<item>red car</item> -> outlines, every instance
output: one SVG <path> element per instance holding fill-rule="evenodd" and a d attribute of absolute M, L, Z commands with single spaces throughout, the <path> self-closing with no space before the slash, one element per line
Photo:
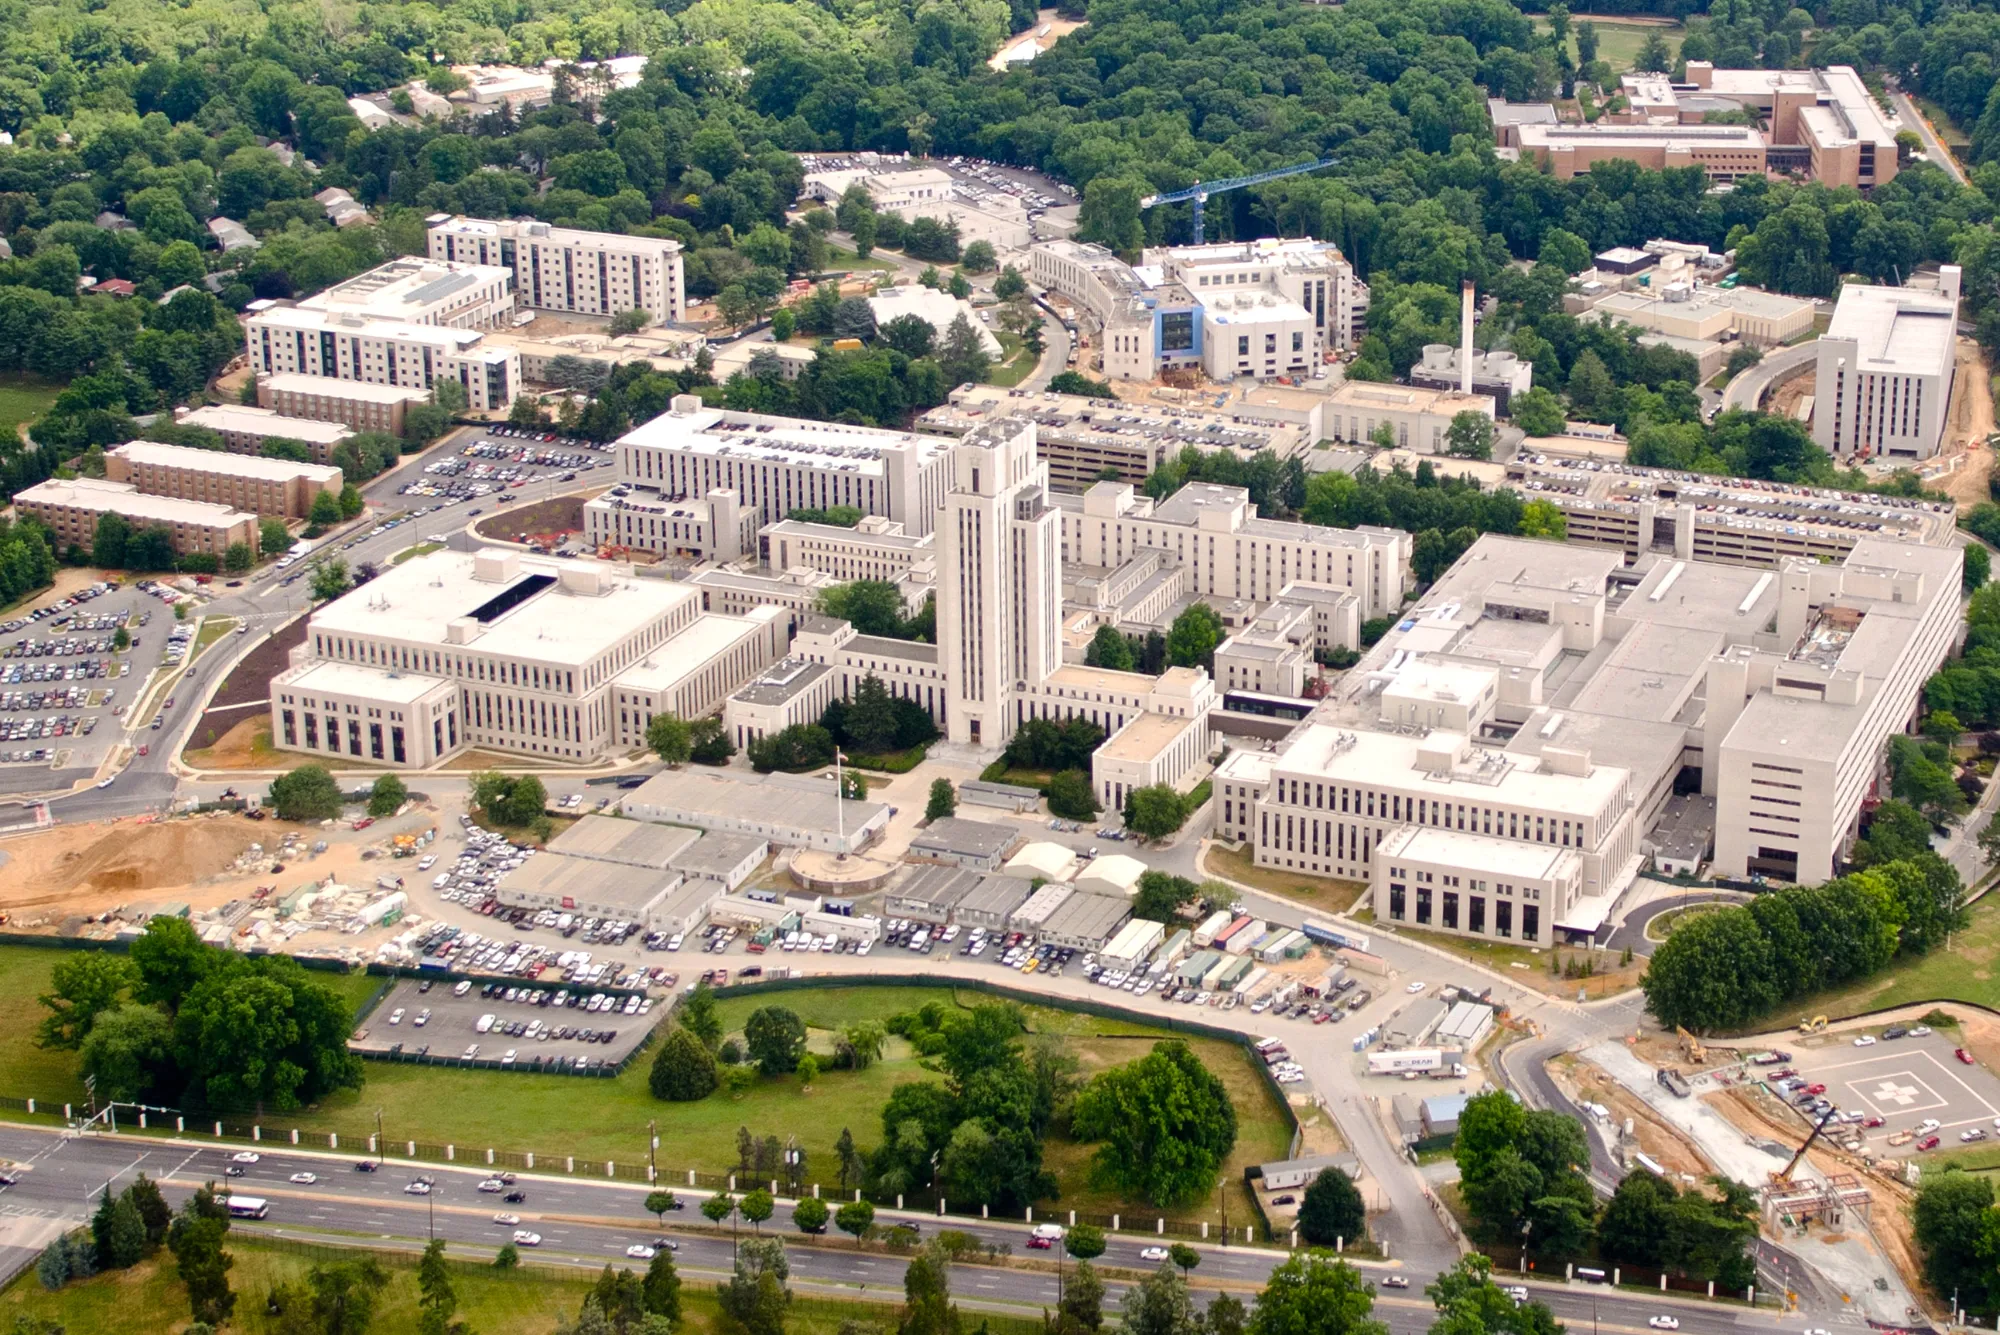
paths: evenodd
<path fill-rule="evenodd" d="M 1918 1151 L 1927 1151 L 1937 1148 L 1940 1143 L 1940 1137 L 1936 1135 L 1931 1135 L 1919 1141 L 1916 1147 Z"/>
<path fill-rule="evenodd" d="M 1870 1116 L 1865 1119 L 1863 1125 L 1867 1128 L 1874 1128 L 1883 1126 L 1886 1120 L 1880 1116 Z"/>
<path fill-rule="evenodd" d="M 1053 1244 L 1052 1240 L 1046 1237 L 1036 1236 L 1031 1236 L 1026 1244 L 1029 1249 L 1040 1250 L 1052 1249 Z"/>
<path fill-rule="evenodd" d="M 1810 1085 L 1803 1091 L 1806 1095 L 1816 1097 L 1824 1094 L 1826 1090 L 1826 1086 L 1822 1083 L 1815 1083 Z"/>
<path fill-rule="evenodd" d="M 1963 1063 L 1968 1065 L 1975 1064 L 1975 1058 L 1963 1047 L 1955 1049 L 1955 1055 L 1957 1059 Z"/>

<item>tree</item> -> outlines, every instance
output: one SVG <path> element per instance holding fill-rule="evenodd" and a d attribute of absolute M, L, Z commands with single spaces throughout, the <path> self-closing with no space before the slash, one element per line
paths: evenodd
<path fill-rule="evenodd" d="M 724 1314 L 746 1335 L 783 1335 L 785 1315 L 792 1297 L 784 1282 L 788 1274 L 782 1245 L 774 1240 L 767 1242 L 760 1240 L 743 1243 L 731 1279 L 717 1290 L 718 1304 Z"/>
<path fill-rule="evenodd" d="M 222 563 L 223 569 L 229 573 L 236 574 L 245 572 L 253 567 L 255 560 L 255 554 L 248 543 L 237 542 L 229 545 L 225 550 Z"/>
<path fill-rule="evenodd" d="M 212 1185 L 201 1189 L 185 1203 L 167 1232 L 167 1245 L 175 1259 L 177 1272 L 187 1292 L 193 1320 L 216 1327 L 228 1322 L 236 1301 L 227 1278 L 234 1261 L 222 1246 L 230 1223 L 226 1211 L 219 1209 Z"/>
<path fill-rule="evenodd" d="M 1113 626 L 1107 624 L 1099 627 L 1086 651 L 1085 665 L 1116 671 L 1132 671 L 1135 662 L 1130 640 Z"/>
<path fill-rule="evenodd" d="M 700 1208 L 704 1217 L 719 1227 L 722 1221 L 728 1218 L 735 1212 L 737 1203 L 733 1197 L 726 1193 L 718 1192 L 706 1199 Z"/>
<path fill-rule="evenodd" d="M 330 772 L 321 765 L 305 765 L 271 781 L 267 801 L 279 819 L 300 822 L 314 822 L 338 817 L 344 804 L 344 797 Z"/>
<path fill-rule="evenodd" d="M 366 502 L 358 487 L 352 483 L 348 483 L 343 486 L 338 501 L 341 518 L 347 521 L 358 517 L 366 510 Z M 444 384 L 453 382 L 440 382 L 440 387 Z"/>
<path fill-rule="evenodd" d="M 444 1335 L 452 1329 L 452 1318 L 457 1309 L 458 1301 L 450 1270 L 445 1258 L 446 1240 L 434 1237 L 427 1244 L 418 1268 L 419 1308 L 418 1329 L 421 1335 Z"/>
<path fill-rule="evenodd" d="M 1201 667 L 1213 673 L 1214 650 L 1224 637 L 1221 619 L 1212 607 L 1202 601 L 1189 604 L 1174 620 L 1167 634 L 1167 650 L 1169 661 L 1175 667 Z"/>
<path fill-rule="evenodd" d="M 123 1195 L 131 1200 L 141 1219 L 148 1250 L 155 1249 L 164 1243 L 173 1215 L 156 1182 L 141 1171 Z"/>
<path fill-rule="evenodd" d="M 707 716 L 693 721 L 690 734 L 690 758 L 693 763 L 712 766 L 723 765 L 735 754 L 736 748 L 729 738 L 722 719 L 716 716 Z"/>
<path fill-rule="evenodd" d="M 950 1300 L 949 1273 L 950 1257 L 938 1242 L 932 1241 L 911 1259 L 905 1270 L 905 1304 L 897 1322 L 897 1335 L 956 1335 L 960 1327 L 959 1312 Z"/>
<path fill-rule="evenodd" d="M 1649 1009 L 1663 1025 L 1678 1024 L 1702 1032 L 1739 1026 L 1767 1011 L 1780 997 L 1767 942 L 1747 909 L 1728 907 L 1707 912 L 1679 925 L 1654 954 L 1642 983 Z"/>
<path fill-rule="evenodd" d="M 76 1050 L 82 1047 L 99 1016 L 117 1007 L 123 994 L 137 981 L 137 971 L 127 958 L 100 951 L 75 951 L 60 957 L 51 973 L 51 991 L 38 997 L 41 1004 L 51 1012 L 41 1020 L 36 1040 L 38 1046 L 49 1049 Z"/>
<path fill-rule="evenodd" d="M 96 524 L 91 552 L 91 563 L 110 570 L 125 566 L 127 544 L 130 534 L 130 525 L 122 515 L 107 512 L 99 516 Z"/>
<path fill-rule="evenodd" d="M 627 309 L 614 314 L 609 325 L 609 331 L 612 336 L 617 337 L 634 334 L 645 328 L 651 321 L 651 317 L 647 312 L 636 309 Z"/>
<path fill-rule="evenodd" d="M 1177 1243 L 1169 1245 L 1169 1262 L 1180 1270 L 1184 1276 L 1200 1264 L 1201 1254 L 1189 1245 L 1182 1243 Z"/>
<path fill-rule="evenodd" d="M 372 784 L 368 808 L 369 815 L 379 819 L 392 816 L 409 797 L 407 786 L 400 778 L 392 774 L 382 774 Z"/>
<path fill-rule="evenodd" d="M 1307 1252 L 1294 1255 L 1272 1272 L 1257 1299 L 1247 1327 L 1247 1335 L 1388 1335 L 1386 1324 L 1369 1319 L 1373 1301 L 1370 1288 L 1353 1267 L 1322 1252 Z"/>
<path fill-rule="evenodd" d="M 835 1147 L 840 1186 L 845 1190 L 851 1181 L 858 1183 L 862 1180 L 865 1171 L 862 1157 L 857 1148 L 850 1129 L 843 1127 Z"/>
<path fill-rule="evenodd" d="M 1089 820 L 1103 809 L 1098 802 L 1088 773 L 1079 769 L 1068 769 L 1055 774 L 1049 783 L 1047 795 L 1050 811 L 1057 816 L 1073 820 Z"/>
<path fill-rule="evenodd" d="M 1069 1332 L 1094 1332 L 1102 1329 L 1105 1289 L 1102 1281 L 1088 1260 L 1079 1260 L 1073 1273 L 1062 1289 L 1058 1305 L 1058 1329 Z"/>
<path fill-rule="evenodd" d="M 1195 899 L 1201 889 L 1191 880 L 1157 871 L 1149 871 L 1141 875 L 1132 908 L 1133 917 L 1166 923 L 1173 921 L 1182 907 Z"/>
<path fill-rule="evenodd" d="M 936 359 L 945 376 L 946 383 L 951 386 L 982 383 L 987 379 L 992 367 L 991 359 L 985 348 L 980 332 L 962 309 L 947 329 Z"/>
<path fill-rule="evenodd" d="M 1098 1176 L 1161 1207 L 1202 1199 L 1212 1187 L 1236 1140 L 1236 1116 L 1227 1091 L 1182 1042 L 1159 1042 L 1145 1058 L 1098 1074 L 1078 1095 L 1072 1109 L 1072 1132 L 1079 1140 L 1103 1142 L 1095 1160 Z"/>
<path fill-rule="evenodd" d="M 934 821 L 953 816 L 958 808 L 955 790 L 949 779 L 940 778 L 933 781 L 929 788 L 925 816 L 926 821 Z"/>
<path fill-rule="evenodd" d="M 882 342 L 905 356 L 913 359 L 931 355 L 935 341 L 935 330 L 927 320 L 913 313 L 897 316 L 879 327 L 878 333 Z"/>
<path fill-rule="evenodd" d="M 793 1213 L 794 1224 L 801 1232 L 809 1234 L 823 1233 L 830 1218 L 830 1210 L 824 1201 L 813 1197 L 807 1197 L 798 1201 Z"/>
<path fill-rule="evenodd" d="M 795 1071 L 806 1044 L 806 1025 L 796 1013 L 784 1007 L 764 1006 L 753 1012 L 745 1021 L 744 1042 L 749 1058 L 766 1077 Z"/>
<path fill-rule="evenodd" d="M 1926 1174 L 1910 1211 L 1914 1236 L 1922 1255 L 1924 1275 L 1935 1292 L 1958 1294 L 1960 1304 L 1970 1311 L 1990 1311 L 1995 1301 L 1996 1285 L 1992 1250 L 1995 1224 L 1994 1191 L 1990 1178 L 1953 1170 Z"/>
<path fill-rule="evenodd" d="M 753 1228 L 761 1232 L 761 1223 L 770 1218 L 775 1211 L 775 1200 L 768 1190 L 760 1187 L 747 1193 L 742 1199 L 739 1207 L 742 1217 L 753 1224 Z"/>
<path fill-rule="evenodd" d="M 874 1220 L 874 1207 L 866 1200 L 844 1203 L 835 1214 L 835 1225 L 842 1231 L 856 1237 L 858 1246 L 872 1229 Z"/>
<path fill-rule="evenodd" d="M 333 493 L 322 491 L 315 495 L 309 510 L 308 520 L 310 525 L 322 529 L 337 525 L 343 520 L 338 497 Z"/>
<path fill-rule="evenodd" d="M 700 982 L 681 1004 L 679 1020 L 681 1027 L 693 1034 L 709 1051 L 714 1052 L 720 1045 L 723 1035 L 723 1029 L 717 1012 L 713 989 L 705 982 Z"/>
<path fill-rule="evenodd" d="M 647 1212 L 655 1214 L 657 1222 L 663 1226 L 665 1213 L 675 1208 L 677 1199 L 672 1190 L 656 1189 L 647 1193 L 643 1203 L 644 1208 Z"/>
<path fill-rule="evenodd" d="M 1143 837 L 1157 839 L 1173 834 L 1183 826 L 1191 812 L 1188 798 L 1177 792 L 1171 785 L 1159 784 L 1138 788 L 1129 793 L 1123 815 L 1126 826 Z"/>
<path fill-rule="evenodd" d="M 1990 552 L 1981 542 L 1968 542 L 1963 551 L 1962 583 L 1965 592 L 1971 593 L 1986 583 L 1990 576 Z"/>
<path fill-rule="evenodd" d="M 1301 1199 L 1297 1220 L 1300 1235 L 1310 1246 L 1330 1246 L 1340 1239 L 1361 1237 L 1365 1226 L 1365 1205 L 1351 1178 L 1339 1168 L 1327 1167 L 1320 1172 L 1307 1187 Z"/>
<path fill-rule="evenodd" d="M 1001 271 L 994 281 L 994 294 L 997 299 L 1004 302 L 1025 294 L 1027 290 L 1026 280 L 1016 267 L 1010 264 Z"/>
<path fill-rule="evenodd" d="M 662 1041 L 653 1061 L 649 1077 L 649 1089 L 654 1097 L 665 1101 L 692 1102 L 706 1098 L 718 1087 L 719 1079 L 715 1057 L 706 1045 L 686 1025 L 672 1029 Z"/>
<path fill-rule="evenodd" d="M 681 1317 L 680 1289 L 681 1284 L 671 1251 L 661 1247 L 650 1261 L 641 1285 L 641 1304 L 647 1314 L 661 1318 L 670 1323 L 678 1323 Z"/>
<path fill-rule="evenodd" d="M 319 560 L 312 564 L 310 574 L 310 588 L 313 599 L 324 601 L 338 598 L 351 587 L 351 577 L 346 561 L 337 558 Z"/>
<path fill-rule="evenodd" d="M 1073 1258 L 1087 1261 L 1103 1255 L 1106 1247 L 1106 1239 L 1102 1228 L 1089 1224 L 1077 1224 L 1067 1230 L 1063 1239 L 1065 1251 Z"/>
<path fill-rule="evenodd" d="M 1494 421 L 1485 414 L 1465 409 L 1454 416 L 1446 431 L 1447 453 L 1453 456 L 1481 460 L 1491 459 L 1494 436 Z"/>
<path fill-rule="evenodd" d="M 975 240 L 964 248 L 960 263 L 964 272 L 977 274 L 993 271 L 997 265 L 997 258 L 992 244 L 984 240 Z"/>
<path fill-rule="evenodd" d="M 879 754 L 895 748 L 897 716 L 894 702 L 881 680 L 871 672 L 858 682 L 842 717 L 842 726 L 847 742 L 862 754 Z"/>
<path fill-rule="evenodd" d="M 99 1015 L 80 1047 L 79 1072 L 94 1079 L 100 1098 L 132 1102 L 172 1087 L 175 1070 L 172 1051 L 172 1021 L 155 1006 L 129 1002 Z"/>
<path fill-rule="evenodd" d="M 144 1257 L 147 1244 L 145 1224 L 130 1196 L 113 1197 L 106 1187 L 100 1196 L 100 1204 L 91 1225 L 97 1265 L 100 1270 L 123 1269 L 131 1267 Z"/>
<path fill-rule="evenodd" d="M 692 729 L 688 722 L 671 713 L 662 713 L 654 716 L 649 722 L 646 729 L 647 746 L 665 763 L 676 768 L 688 761 L 692 750 Z"/>
<path fill-rule="evenodd" d="M 1664 38 L 1658 29 L 1650 29 L 1634 60 L 1634 69 L 1645 72 L 1665 72 L 1672 66 L 1672 54 Z"/>
<path fill-rule="evenodd" d="M 1565 540 L 1567 533 L 1567 518 L 1565 513 L 1552 502 L 1545 499 L 1535 499 L 1522 506 L 1520 519 L 1516 530 L 1517 536 L 1543 538 L 1558 541 Z"/>
<path fill-rule="evenodd" d="M 290 542 L 290 534 L 283 520 L 273 517 L 267 517 L 259 520 L 259 548 L 266 557 L 274 556 L 286 549 Z"/>
<path fill-rule="evenodd" d="M 493 1264 L 495 1269 L 505 1271 L 516 1269 L 520 1264 L 520 1255 L 517 1245 L 510 1241 L 497 1250 Z"/>

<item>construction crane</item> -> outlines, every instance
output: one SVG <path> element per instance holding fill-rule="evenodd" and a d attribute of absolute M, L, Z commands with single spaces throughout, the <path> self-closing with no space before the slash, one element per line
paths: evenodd
<path fill-rule="evenodd" d="M 1770 1173 L 1771 1186 L 1780 1187 L 1787 1185 L 1796 1169 L 1810 1148 L 1820 1136 L 1827 1125 L 1839 1117 L 1839 1109 L 1830 1107 L 1814 1127 L 1811 1133 L 1783 1170 Z"/>
<path fill-rule="evenodd" d="M 1193 185 L 1185 189 L 1146 196 L 1140 202 L 1141 209 L 1192 200 L 1193 230 L 1193 243 L 1198 245 L 1204 242 L 1204 207 L 1209 196 L 1260 184 L 1285 177 L 1319 170 L 1336 164 L 1339 159 L 1328 157 L 1321 160 Z"/>

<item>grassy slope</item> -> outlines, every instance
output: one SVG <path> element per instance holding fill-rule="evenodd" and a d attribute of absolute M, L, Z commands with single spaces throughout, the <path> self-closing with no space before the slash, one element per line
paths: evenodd
<path fill-rule="evenodd" d="M 51 407 L 64 386 L 45 382 L 35 377 L 18 374 L 0 376 L 0 435 L 11 437 L 15 435 L 20 424 L 33 422 Z"/>

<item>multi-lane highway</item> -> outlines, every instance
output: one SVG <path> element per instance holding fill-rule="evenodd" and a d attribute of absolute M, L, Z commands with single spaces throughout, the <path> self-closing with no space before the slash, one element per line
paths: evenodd
<path fill-rule="evenodd" d="M 238 1228 L 300 1238 L 394 1246 L 443 1236 L 461 1256 L 500 1248 L 519 1227 L 541 1235 L 536 1259 L 596 1266 L 625 1262 L 626 1248 L 665 1236 L 678 1243 L 677 1265 L 691 1279 L 712 1281 L 728 1274 L 732 1235 L 708 1225 L 696 1212 L 700 1194 L 683 1193 L 688 1207 L 669 1214 L 665 1231 L 644 1210 L 645 1189 L 635 1184 L 521 1174 L 513 1186 L 527 1196 L 517 1204 L 478 1189 L 484 1170 L 389 1161 L 374 1173 L 356 1172 L 354 1157 L 262 1148 L 240 1177 L 225 1177 L 232 1155 L 245 1147 L 107 1135 L 74 1137 L 36 1128 L 0 1125 L 0 1155 L 24 1165 L 15 1186 L 0 1191 L 0 1220 L 81 1224 L 106 1186 L 118 1192 L 140 1171 L 158 1180 L 174 1203 L 206 1181 L 270 1202 L 268 1218 Z M 1670 1312 L 1688 1335 L 1722 1335 L 1740 1330 L 1804 1329 L 1808 1319 L 1583 1285 L 1529 1282 L 1536 1296 L 1573 1328 L 1644 1335 L 1651 1317 Z M 830 1295 L 899 1301 L 904 1261 L 896 1255 L 853 1247 L 835 1233 L 804 1246 L 784 1205 L 763 1231 L 788 1240 L 793 1287 Z M 976 1265 L 957 1266 L 953 1280 L 957 1300 L 971 1307 L 1037 1309 L 1055 1303 L 1057 1270 Z M 1358 1263 L 1370 1279 L 1407 1278 L 1407 1291 L 1379 1287 L 1377 1314 L 1398 1335 L 1426 1331 L 1435 1313 L 1421 1292 L 1437 1268 L 1393 1260 Z M 1286 1255 L 1270 1248 L 1200 1244 L 1196 1286 L 1253 1290 Z M 1113 1270 L 1106 1303 L 1116 1304 L 1131 1272 L 1154 1268 L 1140 1253 L 1153 1243 L 1142 1237 L 1114 1234 L 1097 1265 Z M 948 1226 L 1030 1258 L 1027 1225 L 953 1219 Z M 883 1211 L 878 1223 L 912 1222 L 926 1235 L 944 1225 L 921 1215 Z M 435 1182 L 428 1196 L 409 1195 L 405 1189 L 420 1173 Z M 502 1212 L 520 1215 L 520 1225 L 493 1222 Z M 290 1180 L 303 1171 L 318 1177 L 308 1185 Z M 22 1257 L 0 1248 L 0 1265 Z"/>

